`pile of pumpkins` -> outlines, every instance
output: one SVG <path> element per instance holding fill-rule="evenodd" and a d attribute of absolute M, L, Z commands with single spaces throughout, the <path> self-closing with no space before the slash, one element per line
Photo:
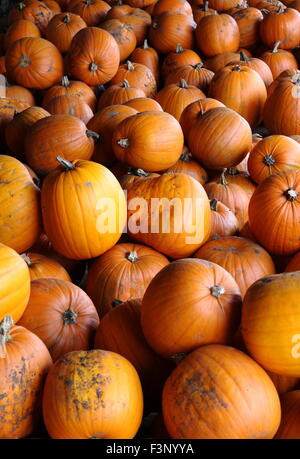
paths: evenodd
<path fill-rule="evenodd" d="M 241 439 L 300 438 L 300 70 L 300 0 L 208 0 L 24 0 L 9 10 L 6 29 L 0 34 L 0 308 L 0 438 L 109 439 Z M 166 232 L 159 220 L 157 231 L 152 231 L 154 212 L 152 202 L 169 204 L 169 228 Z M 184 225 L 177 229 L 180 217 L 169 202 L 188 203 L 183 220 L 193 222 L 195 235 Z M 162 206 L 155 210 L 160 220 L 168 210 Z"/>

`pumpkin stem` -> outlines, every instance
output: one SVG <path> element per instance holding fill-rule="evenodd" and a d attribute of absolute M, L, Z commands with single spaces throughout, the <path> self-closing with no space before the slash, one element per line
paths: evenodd
<path fill-rule="evenodd" d="M 119 146 L 120 145 L 123 148 L 128 148 L 130 145 L 129 139 L 127 138 L 123 138 L 121 139 L 117 142 Z"/>
<path fill-rule="evenodd" d="M 188 89 L 188 87 L 187 83 L 184 79 L 180 79 L 179 87 L 183 89 Z"/>
<path fill-rule="evenodd" d="M 205 1 L 203 10 L 204 12 L 208 12 L 209 10 L 209 2 L 207 1 Z"/>
<path fill-rule="evenodd" d="M 130 88 L 130 84 L 129 84 L 128 80 L 124 79 L 124 80 L 121 87 L 124 88 Z"/>
<path fill-rule="evenodd" d="M 288 201 L 292 202 L 298 199 L 298 192 L 292 188 L 290 188 L 284 192 L 284 194 L 286 197 Z"/>
<path fill-rule="evenodd" d="M 184 51 L 184 50 L 181 44 L 178 44 L 176 48 L 176 51 L 175 51 L 177 54 L 185 52 Z"/>
<path fill-rule="evenodd" d="M 277 13 L 281 14 L 282 13 L 286 10 L 285 9 L 284 5 L 280 5 L 279 9 L 278 9 Z"/>
<path fill-rule="evenodd" d="M 84 3 L 89 6 L 94 4 L 93 0 L 85 0 L 85 2 Z"/>
<path fill-rule="evenodd" d="M 21 256 L 28 266 L 29 267 L 31 267 L 33 263 L 32 262 L 32 261 L 28 255 L 24 253 L 25 254 L 21 254 Z"/>
<path fill-rule="evenodd" d="M 10 340 L 11 340 L 10 332 L 10 328 L 14 325 L 14 321 L 10 315 L 6 315 L 3 319 L 0 324 L 0 358 L 6 358 L 7 354 L 6 349 L 6 343 Z"/>
<path fill-rule="evenodd" d="M 217 205 L 218 201 L 215 197 L 214 199 L 210 200 L 210 207 L 212 211 L 217 211 Z"/>
<path fill-rule="evenodd" d="M 216 296 L 214 297 L 218 298 L 225 293 L 225 288 L 222 286 L 214 285 L 216 286 L 211 287 L 210 289 L 211 295 Z"/>
<path fill-rule="evenodd" d="M 247 55 L 246 55 L 244 51 L 240 51 L 240 61 L 243 62 L 249 62 L 250 60 Z"/>
<path fill-rule="evenodd" d="M 66 75 L 62 77 L 61 84 L 64 87 L 68 87 L 70 84 L 70 82 L 67 75 Z"/>
<path fill-rule="evenodd" d="M 143 43 L 142 49 L 147 50 L 145 49 L 149 49 L 148 41 L 146 38 Z"/>
<path fill-rule="evenodd" d="M 227 168 L 224 168 L 222 172 L 220 177 L 219 184 L 226 185 L 224 186 L 228 185 L 228 182 L 226 181 L 225 174 L 227 170 Z"/>
<path fill-rule="evenodd" d="M 64 324 L 68 325 L 75 324 L 77 320 L 78 314 L 71 308 L 69 308 L 69 309 L 63 312 L 62 313 Z"/>
<path fill-rule="evenodd" d="M 187 356 L 187 353 L 181 352 L 183 353 L 178 353 L 173 355 L 171 358 L 173 362 L 177 365 Z"/>
<path fill-rule="evenodd" d="M 96 72 L 98 69 L 98 64 L 94 62 L 91 62 L 89 66 L 89 70 L 92 72 Z"/>
<path fill-rule="evenodd" d="M 19 3 L 18 4 L 16 8 L 20 11 L 22 11 L 26 6 L 26 4 L 21 2 Z"/>
<path fill-rule="evenodd" d="M 95 132 L 90 130 L 86 130 L 86 134 L 88 138 L 92 137 L 93 138 L 95 142 L 99 140 L 100 139 L 100 135 L 99 134 Z"/>
<path fill-rule="evenodd" d="M 200 62 L 192 66 L 195 70 L 201 70 L 199 69 L 203 68 L 204 65 L 203 62 Z"/>
<path fill-rule="evenodd" d="M 138 260 L 138 256 L 136 251 L 130 251 L 127 256 L 126 258 L 131 262 L 134 262 Z"/>
<path fill-rule="evenodd" d="M 155 20 L 152 25 L 152 28 L 156 30 L 157 28 L 158 30 L 158 24 Z"/>
<path fill-rule="evenodd" d="M 273 48 L 272 53 L 274 53 L 278 52 L 278 48 L 281 42 L 280 41 L 276 41 Z"/>
<path fill-rule="evenodd" d="M 126 63 L 128 71 L 134 71 L 135 69 L 133 63 L 130 61 L 128 59 Z"/>
<path fill-rule="evenodd" d="M 23 55 L 19 60 L 18 65 L 22 67 L 23 68 L 25 68 L 31 64 L 31 63 L 30 59 L 26 56 Z"/>
<path fill-rule="evenodd" d="M 241 71 L 242 70 L 241 66 L 237 64 L 238 65 L 234 65 L 232 69 L 232 71 Z"/>
<path fill-rule="evenodd" d="M 274 165 L 276 161 L 274 157 L 271 155 L 268 155 L 264 156 L 263 160 L 264 164 L 268 166 L 272 166 Z"/>
<path fill-rule="evenodd" d="M 188 151 L 185 151 L 185 152 L 181 154 L 180 159 L 181 161 L 185 162 L 189 162 L 191 160 L 191 156 L 192 156 L 190 152 L 191 151 L 186 150 Z"/>
<path fill-rule="evenodd" d="M 234 166 L 233 166 L 229 168 L 228 169 L 227 171 L 228 175 L 232 175 L 232 176 L 236 175 L 240 174 L 239 173 L 236 167 Z"/>
<path fill-rule="evenodd" d="M 118 299 L 114 299 L 112 302 L 112 304 L 111 304 L 113 308 L 123 303 L 124 302 Z"/>
<path fill-rule="evenodd" d="M 129 175 L 134 175 L 140 177 L 147 177 L 150 175 L 142 169 L 140 168 L 134 169 L 136 168 L 130 168 L 130 170 L 126 173 Z"/>
<path fill-rule="evenodd" d="M 67 24 L 71 22 L 71 19 L 69 14 L 68 13 L 63 17 L 62 22 L 63 22 Z"/>
<path fill-rule="evenodd" d="M 69 171 L 74 170 L 76 166 L 67 160 L 57 155 L 56 160 L 64 167 L 65 171 Z"/>

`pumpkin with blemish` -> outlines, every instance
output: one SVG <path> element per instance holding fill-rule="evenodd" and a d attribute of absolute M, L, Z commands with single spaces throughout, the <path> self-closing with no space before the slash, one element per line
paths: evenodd
<path fill-rule="evenodd" d="M 4 142 L 5 132 L 6 127 L 16 114 L 20 113 L 29 107 L 29 104 L 20 101 L 7 98 L 3 97 L 4 98 L 0 98 L 0 142 L 4 144 L 3 147 L 5 146 Z"/>
<path fill-rule="evenodd" d="M 258 44 L 260 39 L 259 34 L 259 27 L 260 23 L 264 18 L 263 13 L 257 8 L 251 7 L 247 7 L 241 9 L 237 11 L 232 15 L 234 19 L 237 23 L 239 28 L 240 34 L 240 47 L 247 48 L 251 49 Z"/>
<path fill-rule="evenodd" d="M 56 278 L 71 282 L 71 278 L 65 268 L 59 263 L 55 260 L 40 254 L 31 252 L 27 252 L 21 255 L 28 267 L 31 281 L 36 280 L 34 279 Z"/>
<path fill-rule="evenodd" d="M 184 14 L 171 10 L 162 14 L 155 19 L 149 29 L 149 37 L 150 43 L 159 54 L 167 54 L 175 51 L 179 42 L 184 49 L 192 49 L 194 42 L 194 29 L 196 25 L 193 19 L 193 16 Z"/>
<path fill-rule="evenodd" d="M 133 99 L 141 97 L 146 97 L 145 92 L 140 88 L 132 86 L 126 79 L 122 82 L 120 82 L 108 87 L 101 95 L 98 102 L 97 109 L 100 110 L 106 107 L 109 107 L 113 105 L 117 105 L 122 104 Z"/>
<path fill-rule="evenodd" d="M 164 421 L 169 434 L 173 439 L 272 439 L 279 427 L 281 415 L 280 401 L 275 387 L 271 380 L 264 370 L 253 360 L 249 356 L 234 348 L 222 345 L 213 344 L 198 348 L 182 360 L 166 382 L 163 392 L 162 404 Z"/>
<path fill-rule="evenodd" d="M 26 3 L 20 2 L 15 6 L 11 9 L 8 15 L 8 23 L 11 24 L 21 19 L 29 20 L 37 26 L 41 33 L 44 33 L 49 22 L 53 16 L 53 12 L 51 10 L 44 2 L 40 1 L 31 1 L 33 2 Z"/>
<path fill-rule="evenodd" d="M 136 46 L 136 37 L 133 31 L 131 26 L 123 23 L 117 19 L 109 19 L 111 20 L 106 20 L 100 24 L 101 28 L 107 31 L 113 36 L 117 43 L 119 48 L 120 54 L 120 60 L 121 62 L 128 58 L 131 53 L 135 50 Z"/>
<path fill-rule="evenodd" d="M 231 275 L 222 267 L 214 263 L 204 260 L 187 258 L 175 261 L 168 265 L 154 277 L 146 291 L 142 301 L 141 314 L 141 321 L 143 332 L 147 341 L 154 351 L 164 357 L 171 357 L 177 354 L 191 351 L 200 346 L 211 343 L 228 343 L 236 331 L 240 320 L 241 308 L 241 299 L 239 287 Z"/>
<path fill-rule="evenodd" d="M 1 374 L 0 385 L 0 439 L 17 439 L 24 438 L 31 434 L 37 426 L 41 416 L 43 384 L 47 373 L 52 365 L 52 359 L 46 347 L 40 339 L 34 334 L 28 330 L 20 326 L 14 326 L 12 318 L 7 314 L 0 324 L 0 370 Z"/>
<path fill-rule="evenodd" d="M 136 435 L 141 423 L 143 412 L 143 395 L 140 380 L 134 367 L 129 361 L 120 355 L 113 352 L 101 350 L 93 350 L 91 351 L 75 351 L 67 354 L 55 363 L 47 377 L 43 397 L 43 412 L 45 425 L 50 436 L 54 439 L 131 439 Z"/>
<path fill-rule="evenodd" d="M 259 29 L 261 41 L 268 47 L 271 47 L 276 41 L 280 41 L 279 47 L 282 49 L 291 50 L 300 45 L 300 13 L 296 10 L 292 8 L 279 7 L 275 12 L 269 12 L 259 24 Z"/>
<path fill-rule="evenodd" d="M 190 2 L 189 2 L 185 0 L 158 0 L 155 4 L 153 11 L 153 17 L 157 17 L 164 13 L 168 12 L 169 11 L 173 11 L 177 12 L 181 14 L 192 15 L 192 8 Z"/>
<path fill-rule="evenodd" d="M 71 1 L 68 7 L 68 11 L 78 15 L 84 20 L 88 27 L 93 26 L 97 26 L 104 21 L 108 12 L 111 8 L 109 4 L 102 0 L 81 0 L 73 2 Z"/>
<path fill-rule="evenodd" d="M 69 49 L 73 38 L 79 30 L 83 29 L 87 26 L 85 22 L 79 15 L 71 13 L 61 13 L 55 15 L 51 20 L 46 28 L 45 35 L 47 39 L 54 44 L 61 53 L 66 53 Z"/>
<path fill-rule="evenodd" d="M 160 68 L 159 56 L 157 52 L 154 48 L 149 46 L 146 38 L 142 45 L 134 49 L 130 57 L 131 62 L 139 63 L 147 66 L 152 72 L 158 84 Z"/>
<path fill-rule="evenodd" d="M 92 110 L 95 110 L 96 106 L 96 97 L 92 88 L 87 85 L 81 81 L 71 80 L 65 75 L 58 84 L 54 85 L 45 92 L 43 96 L 43 108 L 55 97 L 65 95 L 72 96 L 76 96 L 89 105 Z"/>
<path fill-rule="evenodd" d="M 163 110 L 160 104 L 155 100 L 151 98 L 142 97 L 138 97 L 138 98 L 127 100 L 129 101 L 122 103 L 125 105 L 133 108 L 139 112 L 149 111 L 155 110 L 159 111 L 163 111 Z"/>
<path fill-rule="evenodd" d="M 17 40 L 26 37 L 40 37 L 41 35 L 39 28 L 32 22 L 26 19 L 20 19 L 12 23 L 5 34 L 4 41 L 5 49 L 8 49 L 9 46 Z"/>
<path fill-rule="evenodd" d="M 202 61 L 200 57 L 194 50 L 190 49 L 184 49 L 181 44 L 177 44 L 176 49 L 167 54 L 167 55 L 163 60 L 161 67 L 161 72 L 164 79 L 166 76 L 174 71 L 180 67 L 187 65 L 196 65 Z"/>
<path fill-rule="evenodd" d="M 141 45 L 146 38 L 149 26 L 151 25 L 152 19 L 150 14 L 146 11 L 142 9 L 138 8 L 130 8 L 130 11 L 126 14 L 122 16 L 121 21 L 128 26 L 130 26 L 136 35 L 137 45 Z M 109 11 L 107 15 L 107 19 L 110 18 Z M 127 5 L 121 5 L 124 6 L 129 6 Z"/>
<path fill-rule="evenodd" d="M 44 108 L 52 115 L 57 115 L 62 114 L 71 115 L 76 117 L 83 121 L 84 124 L 87 124 L 94 114 L 90 106 L 82 99 L 76 96 L 66 95 L 61 95 L 53 97 Z"/>
<path fill-rule="evenodd" d="M 262 59 L 270 68 L 274 79 L 276 78 L 285 70 L 291 69 L 296 70 L 298 69 L 298 64 L 296 59 L 294 55 L 289 51 L 283 49 L 279 49 L 280 41 L 277 41 L 274 45 L 272 49 L 264 52 L 260 55 L 260 59 Z"/>
<path fill-rule="evenodd" d="M 126 80 L 132 87 L 140 89 L 144 92 L 146 97 L 152 97 L 156 94 L 157 86 L 155 78 L 152 72 L 146 65 L 132 62 L 128 60 L 125 64 L 120 65 L 118 70 L 115 76 L 109 81 L 109 86 L 122 83 Z M 131 98 L 138 97 L 139 96 L 134 96 Z"/>
<path fill-rule="evenodd" d="M 237 218 L 233 212 L 224 204 L 219 200 L 214 198 L 210 200 L 212 222 L 211 237 L 214 239 L 221 236 L 230 236 L 236 234 L 238 230 L 239 226 Z"/>
<path fill-rule="evenodd" d="M 200 62 L 195 65 L 185 65 L 178 68 L 172 72 L 167 75 L 165 81 L 165 86 L 178 83 L 181 79 L 185 80 L 188 85 L 195 86 L 206 93 L 213 77 L 214 73 L 210 70 L 205 68 L 203 63 Z"/>

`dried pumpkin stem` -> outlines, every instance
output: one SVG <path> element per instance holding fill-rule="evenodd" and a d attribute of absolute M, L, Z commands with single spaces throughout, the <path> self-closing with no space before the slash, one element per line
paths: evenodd
<path fill-rule="evenodd" d="M 297 200 L 298 198 L 298 192 L 292 188 L 290 188 L 284 192 L 284 194 L 286 197 L 288 201 L 292 202 Z"/>
<path fill-rule="evenodd" d="M 228 168 L 227 172 L 229 176 L 230 175 L 238 175 L 239 173 L 236 167 L 235 166 L 231 166 L 233 167 Z"/>
<path fill-rule="evenodd" d="M 276 41 L 273 48 L 272 53 L 274 53 L 278 52 L 278 48 L 281 42 L 280 41 Z"/>
<path fill-rule="evenodd" d="M 180 353 L 174 354 L 171 358 L 171 359 L 177 366 L 187 355 L 187 353 L 182 352 L 184 353 Z"/>
<path fill-rule="evenodd" d="M 240 51 L 240 61 L 243 62 L 249 62 L 250 60 L 247 55 L 246 55 L 244 51 Z"/>
<path fill-rule="evenodd" d="M 215 197 L 214 199 L 210 200 L 210 207 L 212 211 L 217 211 L 217 207 L 218 201 Z"/>
<path fill-rule="evenodd" d="M 0 358 L 6 358 L 7 354 L 6 349 L 6 344 L 10 339 L 11 341 L 10 330 L 13 325 L 14 325 L 14 321 L 10 315 L 6 315 L 0 324 Z"/>
<path fill-rule="evenodd" d="M 143 43 L 142 49 L 147 50 L 145 49 L 149 49 L 148 41 L 146 38 Z"/>
<path fill-rule="evenodd" d="M 67 325 L 75 324 L 77 320 L 78 314 L 71 308 L 70 308 L 62 313 L 64 323 Z"/>
<path fill-rule="evenodd" d="M 56 160 L 64 167 L 65 171 L 69 171 L 74 170 L 76 166 L 72 164 L 72 163 L 65 159 L 57 155 Z"/>
<path fill-rule="evenodd" d="M 207 1 L 205 1 L 203 10 L 204 12 L 208 12 L 209 10 L 209 2 Z"/>
<path fill-rule="evenodd" d="M 268 166 L 272 166 L 274 165 L 276 161 L 274 157 L 271 155 L 266 155 L 263 159 L 264 164 Z"/>
<path fill-rule="evenodd" d="M 192 156 L 190 152 L 189 151 L 185 151 L 185 152 L 181 154 L 180 159 L 181 161 L 185 162 L 189 162 L 191 160 L 191 156 Z"/>
<path fill-rule="evenodd" d="M 20 12 L 21 11 L 26 7 L 26 4 L 21 2 L 19 4 L 18 2 L 17 8 Z"/>
<path fill-rule="evenodd" d="M 69 14 L 68 13 L 63 17 L 62 22 L 63 22 L 67 24 L 71 22 L 71 19 Z"/>
<path fill-rule="evenodd" d="M 185 52 L 184 51 L 184 50 L 181 44 L 178 44 L 176 48 L 176 52 L 177 54 Z"/>
<path fill-rule="evenodd" d="M 180 79 L 179 87 L 183 89 L 188 89 L 188 87 L 187 83 L 184 79 Z"/>
<path fill-rule="evenodd" d="M 123 138 L 121 139 L 117 142 L 119 146 L 120 145 L 123 148 L 128 148 L 130 145 L 129 139 L 127 138 Z"/>
<path fill-rule="evenodd" d="M 138 255 L 136 251 L 130 251 L 126 258 L 131 262 L 136 262 L 138 259 Z"/>
<path fill-rule="evenodd" d="M 127 61 L 126 63 L 128 71 L 134 71 L 135 69 L 135 68 L 132 62 L 128 60 Z"/>
<path fill-rule="evenodd" d="M 92 72 L 96 72 L 98 69 L 98 64 L 94 62 L 91 62 L 89 66 L 89 70 Z"/>
<path fill-rule="evenodd" d="M 147 177 L 150 175 L 142 169 L 140 168 L 130 168 L 130 170 L 126 173 L 129 175 L 134 175 L 140 177 Z"/>
<path fill-rule="evenodd" d="M 67 75 L 66 75 L 62 77 L 61 84 L 63 87 L 67 87 L 71 84 L 70 83 L 69 79 Z"/>
<path fill-rule="evenodd" d="M 222 286 L 221 286 L 216 285 L 210 288 L 211 295 L 215 296 L 217 298 L 221 298 L 219 297 L 225 293 L 225 288 Z"/>
<path fill-rule="evenodd" d="M 199 69 L 203 68 L 204 64 L 201 62 L 198 63 L 192 66 L 195 70 L 201 70 Z"/>
<path fill-rule="evenodd" d="M 21 256 L 28 266 L 29 267 L 31 267 L 33 263 L 32 262 L 32 261 L 28 255 L 24 253 L 25 254 L 21 254 Z"/>
<path fill-rule="evenodd" d="M 130 84 L 129 84 L 128 80 L 124 79 L 123 84 L 122 82 L 122 87 L 125 88 L 130 88 Z"/>
<path fill-rule="evenodd" d="M 99 134 L 95 132 L 90 130 L 86 130 L 86 134 L 88 138 L 92 137 L 95 141 L 95 142 L 99 140 L 100 139 L 100 135 Z"/>
<path fill-rule="evenodd" d="M 113 308 L 123 303 L 124 302 L 118 299 L 114 299 L 111 304 Z"/>
<path fill-rule="evenodd" d="M 227 168 L 224 168 L 221 174 L 220 178 L 219 183 L 226 186 L 227 184 L 228 186 L 228 182 L 226 181 L 225 174 L 227 170 Z"/>

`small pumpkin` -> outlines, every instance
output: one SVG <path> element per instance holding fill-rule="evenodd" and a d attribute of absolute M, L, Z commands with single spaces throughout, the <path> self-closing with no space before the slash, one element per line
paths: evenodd
<path fill-rule="evenodd" d="M 153 17 L 157 17 L 164 13 L 171 11 L 177 12 L 182 14 L 191 15 L 192 15 L 192 9 L 191 5 L 188 1 L 184 0 L 158 0 L 155 4 L 153 11 Z"/>
<path fill-rule="evenodd" d="M 245 48 L 252 48 L 257 45 L 260 40 L 259 31 L 259 27 L 260 23 L 264 18 L 263 13 L 257 8 L 251 7 L 247 7 L 241 9 L 237 11 L 232 15 L 234 19 L 237 23 L 240 33 L 240 47 Z"/>
<path fill-rule="evenodd" d="M 110 86 L 103 92 L 99 99 L 97 109 L 100 110 L 113 105 L 120 105 L 133 99 L 141 97 L 143 98 L 146 97 L 145 91 L 137 87 L 131 86 L 129 82 L 125 79 L 123 82 L 117 83 Z"/>
<path fill-rule="evenodd" d="M 134 63 L 128 60 L 125 64 L 121 64 L 116 74 L 109 83 L 110 86 L 115 84 L 122 83 L 125 79 L 129 84 L 131 86 L 141 89 L 145 93 L 146 97 L 153 97 L 156 93 L 157 87 L 155 78 L 152 72 L 149 68 L 142 64 Z"/>
<path fill-rule="evenodd" d="M 211 215 L 212 219 L 212 223 L 211 236 L 214 240 L 218 237 L 231 236 L 237 233 L 239 226 L 238 221 L 236 216 L 227 206 L 217 199 L 210 199 L 210 207 L 212 211 Z"/>
<path fill-rule="evenodd" d="M 20 39 L 26 37 L 41 37 L 41 33 L 38 27 L 34 23 L 29 20 L 25 19 L 19 19 L 11 24 L 5 34 L 4 41 L 5 49 L 7 49 L 11 44 Z"/>
<path fill-rule="evenodd" d="M 165 86 L 172 84 L 178 83 L 182 79 L 186 81 L 188 85 L 195 86 L 205 92 L 207 91 L 213 77 L 214 73 L 209 70 L 205 68 L 203 63 L 201 61 L 195 65 L 188 65 L 180 67 L 173 72 L 168 74 L 165 80 Z"/>
<path fill-rule="evenodd" d="M 81 0 L 73 2 L 71 1 L 68 7 L 69 11 L 80 16 L 84 20 L 88 27 L 93 26 L 97 26 L 105 20 L 107 14 L 111 7 L 108 3 L 102 0 Z"/>
<path fill-rule="evenodd" d="M 121 17 L 121 21 L 128 26 L 130 26 L 134 32 L 136 36 L 137 46 L 141 45 L 147 37 L 148 29 L 151 24 L 152 20 L 151 16 L 146 10 L 139 8 L 132 8 Z M 110 10 L 107 15 L 107 20 L 109 17 Z"/>
<path fill-rule="evenodd" d="M 132 108 L 133 108 L 139 112 L 150 111 L 156 110 L 159 111 L 163 111 L 163 110 L 160 104 L 155 100 L 150 98 L 143 97 L 139 97 L 137 98 L 131 99 L 126 102 L 122 104 Z"/>
<path fill-rule="evenodd" d="M 133 51 L 135 50 L 136 46 L 136 36 L 131 26 L 123 23 L 117 19 L 111 19 L 105 21 L 100 24 L 101 28 L 109 32 L 115 39 L 118 45 L 120 53 L 120 60 L 121 62 L 128 58 Z"/>
<path fill-rule="evenodd" d="M 194 160 L 189 150 L 184 145 L 182 153 L 178 161 L 172 166 L 163 173 L 185 173 L 189 175 L 198 181 L 202 186 L 207 182 L 208 178 L 207 172 L 203 168 L 199 163 Z"/>
<path fill-rule="evenodd" d="M 168 53 L 167 55 L 163 60 L 161 68 L 161 72 L 164 79 L 166 78 L 168 74 L 176 70 L 180 67 L 187 65 L 196 65 L 202 62 L 200 57 L 194 50 L 190 49 L 184 49 L 181 44 L 177 44 L 176 49 Z"/>
<path fill-rule="evenodd" d="M 39 29 L 41 33 L 44 33 L 47 26 L 49 22 L 53 16 L 53 12 L 51 10 L 44 2 L 40 1 L 34 1 L 30 2 L 20 2 L 12 8 L 10 10 L 8 16 L 8 23 L 11 24 L 16 21 L 20 19 L 25 19 L 30 21 L 34 23 Z"/>
<path fill-rule="evenodd" d="M 281 7 L 275 11 L 270 11 L 264 18 L 259 25 L 260 36 L 262 41 L 267 47 L 271 47 L 275 42 L 280 41 L 279 48 L 289 50 L 296 48 L 300 43 L 300 13 L 296 10 L 292 8 L 285 8 Z"/>
<path fill-rule="evenodd" d="M 71 282 L 71 278 L 65 268 L 59 263 L 55 260 L 40 254 L 29 252 L 27 252 L 21 255 L 28 267 L 31 281 L 38 279 L 55 278 L 60 279 Z"/>
<path fill-rule="evenodd" d="M 52 18 L 47 27 L 45 33 L 46 38 L 56 46 L 58 50 L 62 53 L 66 53 L 69 49 L 73 38 L 78 31 L 87 27 L 85 21 L 78 15 L 71 13 L 65 12 L 63 13 L 57 14 Z"/>
<path fill-rule="evenodd" d="M 131 62 L 135 62 L 147 66 L 152 72 L 155 78 L 157 83 L 159 82 L 159 66 L 160 66 L 158 53 L 154 48 L 149 46 L 146 38 L 142 45 L 134 49 L 130 57 Z"/>
<path fill-rule="evenodd" d="M 44 108 L 52 115 L 65 114 L 74 116 L 78 118 L 84 122 L 86 125 L 90 119 L 94 116 L 93 112 L 89 105 L 83 101 L 84 100 L 76 96 L 65 95 L 61 95 L 52 98 Z"/>
<path fill-rule="evenodd" d="M 278 49 L 281 41 L 277 41 L 272 49 L 268 51 L 263 52 L 260 57 L 270 68 L 274 79 L 278 77 L 284 70 L 291 69 L 298 70 L 298 64 L 296 59 L 292 53 L 283 49 Z"/>
<path fill-rule="evenodd" d="M 273 76 L 270 67 L 261 59 L 251 57 L 247 57 L 245 53 L 242 50 L 240 53 L 240 61 L 234 62 L 236 64 L 241 66 L 245 66 L 250 68 L 258 73 L 264 82 L 267 89 L 270 86 L 273 81 Z"/>

